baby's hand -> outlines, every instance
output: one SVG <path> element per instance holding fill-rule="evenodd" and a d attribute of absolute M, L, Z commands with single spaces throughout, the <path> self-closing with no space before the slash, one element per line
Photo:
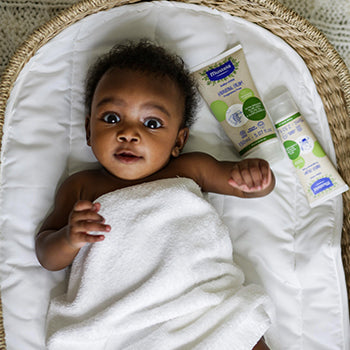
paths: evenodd
<path fill-rule="evenodd" d="M 103 241 L 105 237 L 104 235 L 94 235 L 88 233 L 94 231 L 103 232 L 109 232 L 111 228 L 110 226 L 104 224 L 104 219 L 101 215 L 97 214 L 100 209 L 100 203 L 93 203 L 89 201 L 78 201 L 75 205 L 70 215 L 68 224 L 67 237 L 68 243 L 75 248 L 79 248 L 83 247 L 87 243 L 93 243 Z"/>
<path fill-rule="evenodd" d="M 268 162 L 262 159 L 246 159 L 241 161 L 234 164 L 231 174 L 231 177 L 228 182 L 232 186 L 239 189 L 244 192 L 249 193 L 263 191 L 271 186 L 273 187 L 272 181 L 273 177 L 271 170 L 269 166 Z"/>

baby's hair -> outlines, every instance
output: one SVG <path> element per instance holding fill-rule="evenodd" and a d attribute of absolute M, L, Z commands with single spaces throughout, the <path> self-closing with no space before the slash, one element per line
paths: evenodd
<path fill-rule="evenodd" d="M 108 53 L 101 56 L 90 68 L 87 76 L 85 98 L 85 105 L 86 111 L 90 116 L 92 99 L 99 81 L 108 70 L 114 68 L 135 70 L 153 74 L 160 76 L 166 76 L 176 83 L 184 97 L 185 103 L 182 127 L 189 127 L 193 124 L 198 103 L 198 98 L 196 84 L 190 73 L 186 67 L 184 62 L 180 56 L 167 52 L 164 48 L 146 40 L 138 42 L 128 42 L 114 46 Z"/>

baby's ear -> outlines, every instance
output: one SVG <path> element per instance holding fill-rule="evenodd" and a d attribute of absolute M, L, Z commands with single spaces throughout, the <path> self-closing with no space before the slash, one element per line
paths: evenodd
<path fill-rule="evenodd" d="M 187 141 L 189 134 L 189 130 L 186 126 L 185 128 L 181 128 L 178 133 L 176 141 L 171 153 L 172 156 L 174 157 L 178 157 L 180 154 Z"/>
<path fill-rule="evenodd" d="M 90 115 L 87 115 L 85 119 L 85 125 L 86 137 L 87 145 L 91 146 L 90 139 Z"/>

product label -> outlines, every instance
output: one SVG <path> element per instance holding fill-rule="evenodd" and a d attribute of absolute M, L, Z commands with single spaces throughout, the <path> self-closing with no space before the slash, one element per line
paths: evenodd
<path fill-rule="evenodd" d="M 326 177 L 315 181 L 311 186 L 311 191 L 312 189 L 313 194 L 317 195 L 317 194 L 334 186 L 330 178 Z"/>
<path fill-rule="evenodd" d="M 318 141 L 305 121 L 299 113 L 298 113 L 275 124 L 281 138 L 286 152 L 293 164 L 297 172 L 302 185 L 310 203 L 311 203 L 323 196 L 327 195 L 338 187 L 344 186 L 345 184 L 335 169 Z"/>
<path fill-rule="evenodd" d="M 214 68 L 206 72 L 206 74 L 208 77 L 210 81 L 216 81 L 221 80 L 227 77 L 233 73 L 235 69 L 235 66 L 234 66 L 232 61 L 228 61 L 216 68 Z"/>
<path fill-rule="evenodd" d="M 277 137 L 272 123 L 260 98 L 247 66 L 244 55 L 243 50 L 238 50 L 215 62 L 199 69 L 193 73 L 199 85 L 199 90 L 206 101 L 217 120 L 220 122 L 226 133 L 232 141 L 240 155 L 244 155 L 255 147 L 266 141 Z"/>

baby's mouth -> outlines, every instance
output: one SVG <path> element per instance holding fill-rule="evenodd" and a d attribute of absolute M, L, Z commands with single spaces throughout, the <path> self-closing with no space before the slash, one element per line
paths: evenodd
<path fill-rule="evenodd" d="M 132 163 L 137 161 L 141 159 L 143 157 L 138 156 L 131 152 L 125 151 L 123 151 L 116 154 L 115 155 L 116 158 L 120 161 L 124 163 Z"/>

